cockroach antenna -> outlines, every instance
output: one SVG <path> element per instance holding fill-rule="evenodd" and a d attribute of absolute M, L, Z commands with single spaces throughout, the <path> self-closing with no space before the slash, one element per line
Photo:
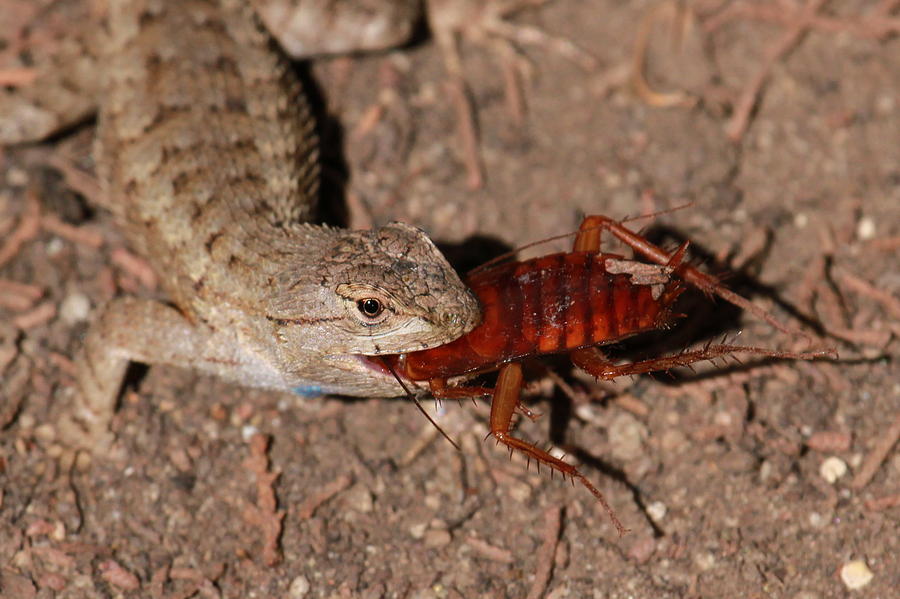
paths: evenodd
<path fill-rule="evenodd" d="M 418 409 L 425 417 L 457 451 L 461 451 L 461 447 L 443 430 L 427 412 L 419 401 L 415 394 L 413 394 L 409 388 L 399 376 L 391 364 L 384 360 L 377 359 L 392 375 L 405 392 L 410 400 L 412 400 Z"/>

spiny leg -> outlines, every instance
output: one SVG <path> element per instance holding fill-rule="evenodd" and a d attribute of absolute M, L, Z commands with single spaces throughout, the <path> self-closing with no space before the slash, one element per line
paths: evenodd
<path fill-rule="evenodd" d="M 676 255 L 685 251 L 685 244 L 672 256 L 642 236 L 631 231 L 618 222 L 600 214 L 585 217 L 582 223 L 575 244 L 576 251 L 599 251 L 601 231 L 606 230 L 646 259 L 661 265 L 671 265 Z M 760 307 L 745 298 L 721 285 L 714 277 L 702 272 L 696 268 L 679 260 L 676 271 L 681 278 L 706 293 L 717 296 L 763 320 L 778 330 L 786 334 L 800 335 L 808 339 L 808 334 L 795 330 L 781 323 Z"/>
<path fill-rule="evenodd" d="M 520 363 L 510 363 L 501 368 L 492 400 L 490 420 L 490 430 L 495 439 L 512 450 L 517 450 L 526 456 L 546 465 L 566 476 L 576 479 L 591 492 L 605 509 L 621 537 L 627 532 L 602 494 L 577 468 L 553 456 L 547 452 L 514 436 L 509 433 L 512 415 L 518 405 L 523 383 L 522 369 Z"/>
<path fill-rule="evenodd" d="M 801 353 L 772 350 L 758 347 L 721 344 L 713 344 L 700 349 L 688 351 L 678 354 L 617 365 L 611 362 L 596 346 L 573 351 L 569 354 L 573 363 L 579 368 L 598 378 L 609 380 L 622 376 L 645 374 L 651 372 L 669 370 L 676 367 L 687 366 L 698 362 L 734 356 L 739 353 L 779 359 L 788 359 L 807 360 L 834 355 L 828 350 Z"/>
<path fill-rule="evenodd" d="M 467 386 L 449 387 L 445 379 L 431 379 L 429 382 L 430 389 L 435 399 L 439 402 L 445 399 L 455 399 L 459 401 L 463 399 L 470 399 L 475 403 L 476 398 L 482 398 L 487 399 L 492 397 L 494 393 L 494 389 L 484 386 Z M 538 420 L 542 415 L 517 402 L 515 409 L 520 414 L 534 421 Z"/>

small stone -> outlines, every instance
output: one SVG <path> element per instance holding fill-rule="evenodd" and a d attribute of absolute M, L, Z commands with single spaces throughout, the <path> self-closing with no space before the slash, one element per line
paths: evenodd
<path fill-rule="evenodd" d="M 30 414 L 26 413 L 19 416 L 18 423 L 21 430 L 30 430 L 34 428 L 36 424 L 36 420 L 34 416 Z"/>
<path fill-rule="evenodd" d="M 667 513 L 667 507 L 662 501 L 655 501 L 648 505 L 646 509 L 648 515 L 655 523 L 660 523 Z"/>
<path fill-rule="evenodd" d="M 652 556 L 656 549 L 656 542 L 654 538 L 648 535 L 637 539 L 632 545 L 628 553 L 628 557 L 639 564 L 645 564 Z"/>
<path fill-rule="evenodd" d="M 678 429 L 669 429 L 662 433 L 660 444 L 660 448 L 667 453 L 675 453 L 683 451 L 688 445 L 688 440 L 686 435 Z"/>
<path fill-rule="evenodd" d="M 305 576 L 301 575 L 293 579 L 289 586 L 289 597 L 292 599 L 301 599 L 307 595 L 310 589 L 310 584 Z"/>
<path fill-rule="evenodd" d="M 808 515 L 809 523 L 813 528 L 820 528 L 825 524 L 825 520 L 822 515 L 817 512 L 813 511 Z"/>
<path fill-rule="evenodd" d="M 825 459 L 820 466 L 819 473 L 829 484 L 833 484 L 840 478 L 846 474 L 848 469 L 847 464 L 841 459 L 835 456 L 832 456 Z"/>
<path fill-rule="evenodd" d="M 694 559 L 695 564 L 699 567 L 701 571 L 707 571 L 714 567 L 716 562 L 715 556 L 710 552 L 703 552 L 696 555 Z"/>
<path fill-rule="evenodd" d="M 9 185 L 17 187 L 23 187 L 28 183 L 29 179 L 27 172 L 21 168 L 15 167 L 9 167 L 6 174 Z"/>
<path fill-rule="evenodd" d="M 52 443 L 56 438 L 56 430 L 53 425 L 44 423 L 38 426 L 34 430 L 35 438 L 44 443 Z"/>
<path fill-rule="evenodd" d="M 888 115 L 894 111 L 896 107 L 896 100 L 893 94 L 885 94 L 876 98 L 875 104 L 876 110 L 879 114 Z"/>
<path fill-rule="evenodd" d="M 410 535 L 415 539 L 422 539 L 427 529 L 427 523 L 421 523 L 410 526 L 409 531 Z"/>
<path fill-rule="evenodd" d="M 520 481 L 512 481 L 509 483 L 504 485 L 506 491 L 512 499 L 520 503 L 525 503 L 530 500 L 533 491 L 531 486 L 524 482 Z"/>
<path fill-rule="evenodd" d="M 442 504 L 441 498 L 434 494 L 427 494 L 422 503 L 428 508 L 434 511 L 439 510 Z"/>
<path fill-rule="evenodd" d="M 251 425 L 246 425 L 241 427 L 241 434 L 243 442 L 248 442 L 253 436 L 259 432 L 258 427 Z"/>
<path fill-rule="evenodd" d="M 75 462 L 75 467 L 78 472 L 87 472 L 91 467 L 92 462 L 92 458 L 89 452 L 81 451 L 83 452 L 78 452 Z"/>
<path fill-rule="evenodd" d="M 854 560 L 843 565 L 840 571 L 841 580 L 848 589 L 853 590 L 859 589 L 864 587 L 870 583 L 875 576 L 863 560 Z"/>
<path fill-rule="evenodd" d="M 71 293 L 65 297 L 61 303 L 60 308 L 59 315 L 63 322 L 71 326 L 78 323 L 86 321 L 90 315 L 91 305 L 90 299 L 84 293 Z"/>
<path fill-rule="evenodd" d="M 369 513 L 373 511 L 374 505 L 372 494 L 365 485 L 359 483 L 350 488 L 345 494 L 344 499 L 345 505 L 350 509 L 362 513 Z"/>
<path fill-rule="evenodd" d="M 48 256 L 54 257 L 59 255 L 65 249 L 66 245 L 62 239 L 58 237 L 54 237 L 49 240 L 45 246 L 45 250 Z"/>
<path fill-rule="evenodd" d="M 66 536 L 66 529 L 65 524 L 61 521 L 56 521 L 50 536 L 53 540 L 61 542 L 65 540 Z"/>
<path fill-rule="evenodd" d="M 717 425 L 724 428 L 728 428 L 732 426 L 734 422 L 734 415 L 730 411 L 724 410 L 720 410 L 715 413 L 713 417 L 713 422 Z"/>
<path fill-rule="evenodd" d="M 641 456 L 643 442 L 647 435 L 647 430 L 645 425 L 630 414 L 624 412 L 617 415 L 612 421 L 608 429 L 609 440 L 613 457 L 622 461 L 629 461 Z"/>
<path fill-rule="evenodd" d="M 876 225 L 874 220 L 870 217 L 864 217 L 859 220 L 857 227 L 857 236 L 860 241 L 867 241 L 873 239 L 876 233 Z"/>
<path fill-rule="evenodd" d="M 760 465 L 759 472 L 759 476 L 760 482 L 765 483 L 771 478 L 774 473 L 774 467 L 770 461 L 766 460 Z"/>
<path fill-rule="evenodd" d="M 423 540 L 425 546 L 431 548 L 439 548 L 448 545 L 452 540 L 452 536 L 447 530 L 439 529 L 430 529 L 425 534 Z"/>

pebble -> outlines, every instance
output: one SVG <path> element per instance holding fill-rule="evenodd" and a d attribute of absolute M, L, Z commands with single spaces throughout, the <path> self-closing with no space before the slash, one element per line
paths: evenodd
<path fill-rule="evenodd" d="M 56 438 L 56 431 L 52 424 L 45 424 L 38 425 L 34 430 L 35 437 L 40 441 L 46 443 L 52 443 Z"/>
<path fill-rule="evenodd" d="M 246 425 L 241 428 L 241 436 L 243 441 L 248 442 L 253 436 L 259 432 L 258 428 L 252 425 Z"/>
<path fill-rule="evenodd" d="M 427 527 L 427 523 L 421 523 L 410 526 L 409 531 L 410 535 L 415 539 L 421 539 L 424 537 Z"/>
<path fill-rule="evenodd" d="M 371 513 L 374 508 L 374 503 L 372 494 L 364 484 L 359 483 L 350 488 L 344 495 L 344 503 L 350 509 L 362 513 Z"/>
<path fill-rule="evenodd" d="M 662 501 L 656 501 L 649 504 L 646 509 L 648 515 L 655 523 L 660 523 L 667 513 L 667 507 Z"/>
<path fill-rule="evenodd" d="M 860 241 L 867 241 L 873 239 L 876 234 L 876 225 L 874 220 L 870 217 L 864 217 L 859 220 L 857 227 L 857 236 Z"/>
<path fill-rule="evenodd" d="M 637 539 L 632 545 L 628 553 L 628 557 L 639 564 L 647 563 L 654 553 L 656 549 L 656 542 L 654 538 L 648 535 Z"/>
<path fill-rule="evenodd" d="M 307 595 L 310 589 L 310 584 L 308 580 L 305 576 L 301 575 L 292 580 L 289 586 L 288 592 L 291 599 L 301 599 Z"/>
<path fill-rule="evenodd" d="M 688 438 L 684 433 L 677 429 L 670 429 L 663 432 L 660 443 L 660 446 L 662 450 L 669 454 L 683 451 L 688 445 Z"/>
<path fill-rule="evenodd" d="M 859 589 L 864 587 L 870 583 L 875 576 L 863 560 L 856 560 L 845 563 L 842 567 L 840 571 L 841 580 L 848 589 L 853 590 Z"/>
<path fill-rule="evenodd" d="M 423 542 L 426 547 L 433 548 L 439 548 L 448 545 L 452 540 L 452 536 L 447 530 L 441 529 L 430 529 L 424 534 Z"/>
<path fill-rule="evenodd" d="M 642 444 L 647 435 L 647 430 L 645 425 L 630 414 L 624 412 L 617 415 L 612 421 L 608 429 L 609 440 L 612 456 L 621 461 L 629 461 L 642 455 Z"/>
<path fill-rule="evenodd" d="M 15 167 L 10 167 L 7 171 L 6 176 L 8 184 L 12 186 L 23 187 L 28 184 L 29 178 L 27 172 L 21 168 Z"/>
<path fill-rule="evenodd" d="M 699 567 L 701 571 L 707 571 L 714 567 L 716 563 L 716 558 L 712 553 L 708 552 L 703 552 L 698 554 L 694 558 L 694 563 Z"/>
<path fill-rule="evenodd" d="M 820 466 L 819 471 L 820 475 L 830 484 L 834 484 L 836 481 L 847 473 L 848 467 L 846 463 L 841 459 L 835 456 L 832 456 L 825 459 Z"/>
<path fill-rule="evenodd" d="M 60 305 L 59 315 L 63 322 L 69 325 L 73 325 L 87 320 L 90 314 L 91 308 L 91 303 L 89 298 L 85 294 L 76 292 L 68 295 L 64 298 Z"/>

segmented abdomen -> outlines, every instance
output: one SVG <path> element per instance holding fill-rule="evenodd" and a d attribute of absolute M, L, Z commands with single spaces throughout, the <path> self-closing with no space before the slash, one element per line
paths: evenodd
<path fill-rule="evenodd" d="M 482 304 L 482 323 L 471 332 L 449 344 L 406 355 L 405 375 L 414 380 L 442 378 L 495 367 L 502 363 L 533 355 L 563 352 L 586 346 L 613 342 L 634 334 L 664 326 L 670 317 L 670 307 L 679 293 L 675 282 L 653 285 L 635 284 L 629 274 L 610 274 L 606 267 L 607 259 L 622 260 L 619 256 L 589 252 L 571 252 L 550 255 L 497 267 L 476 274 L 466 281 Z"/>

